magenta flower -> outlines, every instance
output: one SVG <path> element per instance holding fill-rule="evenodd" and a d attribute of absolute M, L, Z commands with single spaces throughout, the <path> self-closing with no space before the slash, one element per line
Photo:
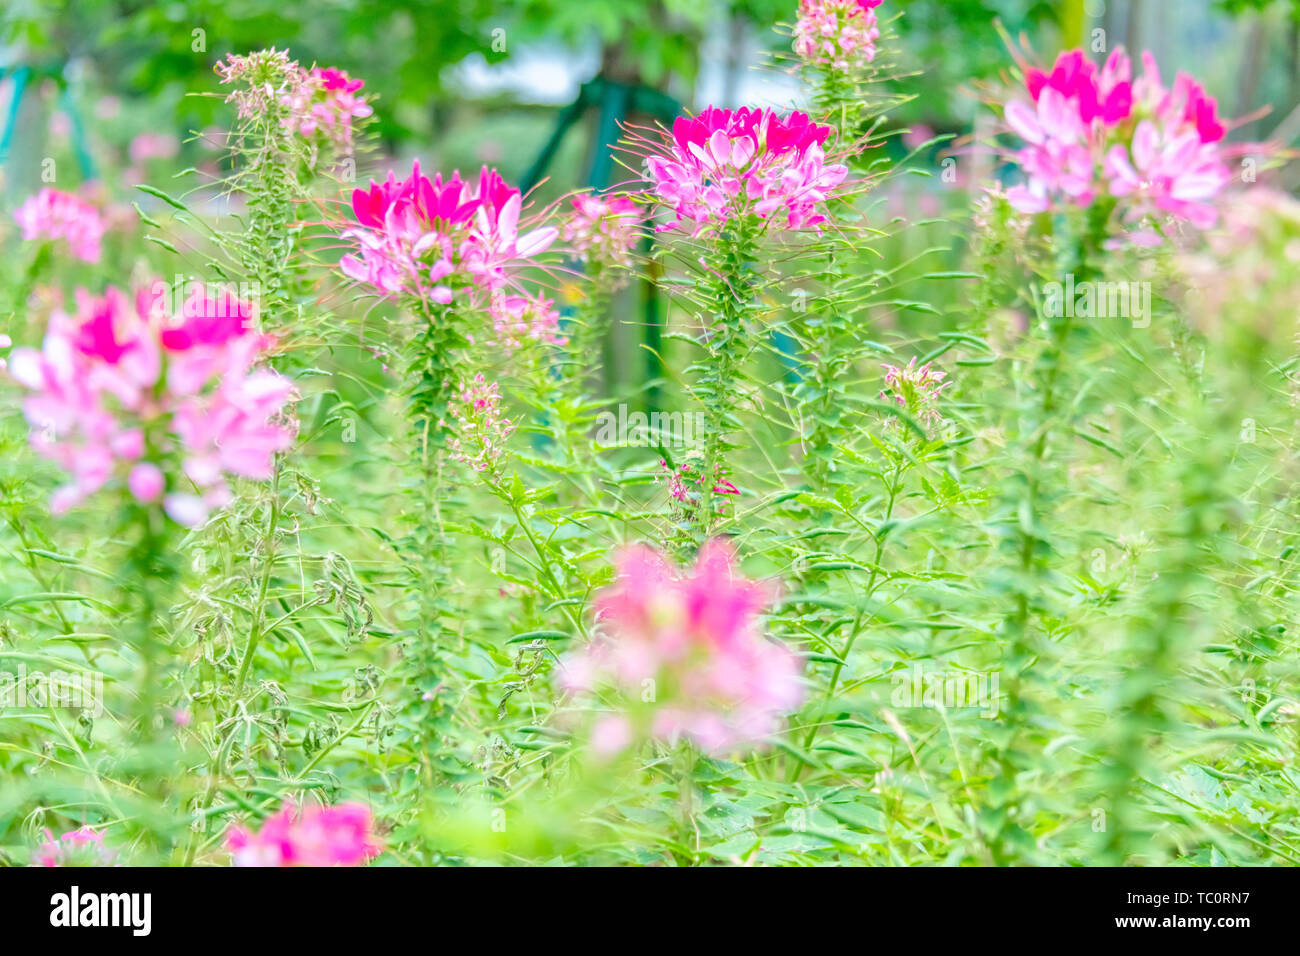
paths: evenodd
<path fill-rule="evenodd" d="M 357 95 L 364 85 L 364 81 L 351 79 L 346 72 L 333 68 L 314 68 L 307 73 L 282 96 L 282 102 L 289 108 L 289 114 L 281 121 L 284 127 L 307 139 L 322 134 L 343 150 L 350 150 L 353 140 L 353 120 L 367 118 L 373 114 L 373 109 L 364 97 Z"/>
<path fill-rule="evenodd" d="M 364 804 L 351 802 L 330 806 L 307 806 L 299 812 L 291 800 L 286 800 L 280 810 L 266 819 L 257 831 L 235 825 L 226 834 L 225 847 L 233 853 L 235 867 L 291 867 L 359 866 L 379 855 L 384 847 L 376 834 L 371 810 Z"/>
<path fill-rule="evenodd" d="M 1227 130 L 1218 117 L 1216 103 L 1192 77 L 1179 73 L 1172 90 L 1164 89 L 1153 55 L 1143 54 L 1144 76 L 1132 81 L 1130 60 L 1122 48 L 1116 48 L 1100 70 L 1077 49 L 1060 55 L 1050 73 L 1030 67 L 1025 70 L 1026 87 L 1035 104 L 1031 106 L 1015 99 L 1006 105 L 1007 125 L 1027 143 L 1014 156 L 1028 180 L 1006 191 L 1013 208 L 1033 214 L 1057 208 L 1060 201 L 1086 207 L 1105 193 L 1121 201 L 1121 220 L 1137 224 L 1164 214 L 1206 229 L 1218 219 L 1213 201 L 1231 179 L 1221 142 Z M 1148 225 L 1108 244 L 1128 241 L 1149 246 L 1161 242 L 1160 234 Z"/>
<path fill-rule="evenodd" d="M 1096 65 L 1078 49 L 1061 53 L 1050 74 L 1031 67 L 1025 73 L 1026 88 L 1033 99 L 1038 102 L 1045 90 L 1051 89 L 1073 105 L 1079 119 L 1084 124 L 1090 124 L 1097 118 L 1110 127 L 1116 125 L 1131 115 L 1133 97 L 1128 57 L 1118 47 L 1110 56 L 1104 68 L 1098 73 Z"/>
<path fill-rule="evenodd" d="M 1116 48 L 1099 74 L 1097 66 L 1078 49 L 1060 54 L 1050 74 L 1029 66 L 1025 71 L 1026 88 L 1033 102 L 1032 107 L 1017 99 L 1006 104 L 1007 125 L 1028 144 L 1013 156 L 1027 175 L 1027 183 L 1006 191 L 1013 208 L 1030 213 L 1048 211 L 1059 198 L 1078 206 L 1089 206 L 1101 190 L 1098 182 L 1100 161 L 1111 129 L 1128 118 L 1132 110 L 1133 92 L 1129 77 L 1129 61 L 1121 48 Z"/>
<path fill-rule="evenodd" d="M 1144 74 L 1134 85 L 1136 96 L 1144 111 L 1160 124 L 1169 128 L 1176 133 L 1194 129 L 1200 141 L 1207 144 L 1220 142 L 1226 136 L 1226 127 L 1217 114 L 1217 101 L 1208 95 L 1202 86 L 1188 74 L 1180 72 L 1175 79 L 1174 87 L 1170 90 L 1164 89 L 1154 56 L 1148 51 L 1142 55 Z"/>
<path fill-rule="evenodd" d="M 92 866 L 112 866 L 116 855 L 105 847 L 103 833 L 85 826 L 76 830 L 65 832 L 56 839 L 48 828 L 44 830 L 45 839 L 33 855 L 32 860 L 33 865 L 45 867 Z"/>
<path fill-rule="evenodd" d="M 626 267 L 631 263 L 631 253 L 641 238 L 641 227 L 645 217 L 643 210 L 629 198 L 622 196 L 605 198 L 593 193 L 580 193 L 571 199 L 572 212 L 563 227 L 563 239 L 581 260 L 606 266 L 615 265 Z"/>
<path fill-rule="evenodd" d="M 397 181 L 391 171 L 387 180 L 353 192 L 352 209 L 357 226 L 345 229 L 341 237 L 355 244 L 356 253 L 343 256 L 339 264 L 344 274 L 386 296 L 406 294 L 446 305 L 465 292 L 490 293 L 508 284 L 511 268 L 547 249 L 558 233 L 554 228 L 538 228 L 520 235 L 518 230 L 522 199 L 519 191 L 508 186 L 494 170 L 482 169 L 477 189 L 472 194 L 456 172 L 445 182 L 439 174 L 431 180 L 421 174 L 417 160 L 408 179 Z"/>
<path fill-rule="evenodd" d="M 176 317 L 165 314 L 162 292 L 138 295 L 133 307 L 119 290 L 110 287 L 102 300 L 79 290 L 76 315 L 53 314 L 41 350 L 17 348 L 10 357 L 11 376 L 32 392 L 23 405 L 34 449 L 70 473 L 72 481 L 55 492 L 50 509 L 58 515 L 118 478 L 141 503 L 161 501 L 168 514 L 180 524 L 193 525 L 205 520 L 210 509 L 224 505 L 230 496 L 225 474 L 263 480 L 272 474 L 274 454 L 289 447 L 297 430 L 283 419 L 285 405 L 295 396 L 292 382 L 277 373 L 254 367 L 274 341 L 250 330 L 251 308 L 230 295 L 211 299 L 197 288 Z"/>
<path fill-rule="evenodd" d="M 795 27 L 793 49 L 805 61 L 839 70 L 871 62 L 876 54 L 875 42 L 880 36 L 875 10 L 883 0 L 800 0 L 798 8 L 799 16 Z"/>
<path fill-rule="evenodd" d="M 597 635 L 588 646 L 565 658 L 563 680 L 570 691 L 589 692 L 602 685 L 621 689 L 628 703 L 626 712 L 605 716 L 593 727 L 592 746 L 600 753 L 614 753 L 642 735 L 671 742 L 686 738 L 707 752 L 721 754 L 761 745 L 779 731 L 783 717 L 801 704 L 804 695 L 798 658 L 785 647 L 763 637 L 757 617 L 774 599 L 774 589 L 766 583 L 748 581 L 739 575 L 734 553 L 729 544 L 716 539 L 702 548 L 692 573 L 680 574 L 659 554 L 643 545 L 625 550 L 617 557 L 618 580 L 595 597 Z"/>
<path fill-rule="evenodd" d="M 660 474 L 657 479 L 665 482 L 669 496 L 679 509 L 691 517 L 700 504 L 705 486 L 703 471 L 697 456 L 695 461 L 685 461 L 676 466 L 670 466 L 666 460 L 660 458 L 659 465 Z M 726 470 L 722 463 L 717 463 L 711 491 L 718 495 L 739 496 L 740 490 L 726 477 Z M 714 505 L 719 511 L 724 510 L 728 503 L 724 497 Z"/>
<path fill-rule="evenodd" d="M 847 167 L 841 164 L 827 165 L 823 147 L 833 128 L 814 123 L 805 113 L 795 112 L 784 118 L 770 110 L 744 108 L 734 111 L 711 107 L 696 117 L 677 117 L 669 141 L 655 145 L 646 160 L 647 175 L 660 202 L 671 211 L 675 219 L 659 231 L 694 223 L 692 235 L 735 218 L 748 217 L 774 221 L 783 214 L 785 229 L 816 228 L 827 220 L 819 208 L 847 176 Z"/>
<path fill-rule="evenodd" d="M 47 187 L 21 204 L 15 213 L 15 219 L 21 229 L 23 240 L 65 240 L 74 256 L 89 263 L 98 263 L 101 256 L 101 239 L 106 230 L 106 226 L 96 207 L 74 195 Z"/>

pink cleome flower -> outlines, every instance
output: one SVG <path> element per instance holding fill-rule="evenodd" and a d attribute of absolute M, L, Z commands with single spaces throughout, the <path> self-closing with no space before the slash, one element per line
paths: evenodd
<path fill-rule="evenodd" d="M 571 199 L 572 213 L 564 225 L 563 238 L 578 257 L 585 261 L 606 265 L 628 266 L 631 262 L 630 252 L 641 239 L 641 227 L 645 217 L 642 208 L 624 195 L 605 198 L 593 193 L 580 193 Z"/>
<path fill-rule="evenodd" d="M 1203 229 L 1215 226 L 1219 213 L 1212 201 L 1233 178 L 1225 162 L 1221 143 L 1227 130 L 1217 116 L 1217 104 L 1193 78 L 1180 72 L 1171 91 L 1163 88 L 1154 58 L 1149 52 L 1143 54 L 1144 76 L 1136 86 L 1143 117 L 1137 124 L 1130 144 L 1114 144 L 1106 153 L 1105 168 L 1111 194 L 1130 203 L 1124 218 L 1132 222 L 1161 211 Z M 1138 242 L 1150 237 L 1151 233 L 1138 233 Z"/>
<path fill-rule="evenodd" d="M 496 339 L 494 343 L 512 350 L 519 347 L 527 339 L 553 345 L 564 345 L 568 339 L 560 333 L 560 316 L 551 299 L 541 296 L 518 295 L 499 292 L 493 296 L 488 310 L 493 323 Z"/>
<path fill-rule="evenodd" d="M 277 50 L 273 47 L 243 56 L 230 54 L 214 68 L 222 84 L 240 86 L 226 96 L 226 101 L 234 103 L 242 120 L 272 113 L 280 114 L 280 126 L 308 140 L 322 135 L 344 153 L 351 151 L 355 120 L 370 117 L 374 110 L 360 93 L 365 82 L 350 78 L 346 72 L 331 67 L 306 69 L 290 57 L 288 50 Z"/>
<path fill-rule="evenodd" d="M 1217 104 L 1192 77 L 1180 73 L 1172 90 L 1164 90 L 1153 55 L 1143 53 L 1144 76 L 1133 82 L 1130 60 L 1122 48 L 1115 49 L 1100 70 L 1077 49 L 1060 54 L 1050 73 L 1029 67 L 1024 75 L 1033 106 L 1016 99 L 1006 104 L 1006 122 L 1027 144 L 1013 155 L 1028 181 L 1006 191 L 1010 203 L 1020 212 L 1037 213 L 1057 208 L 1059 201 L 1088 207 L 1103 193 L 1121 200 L 1124 222 L 1137 222 L 1162 213 L 1207 229 L 1218 217 L 1212 201 L 1231 179 L 1221 142 L 1226 132 L 1217 115 Z M 1149 228 L 1141 228 L 1126 239 L 1143 244 L 1159 244 L 1160 236 Z"/>
<path fill-rule="evenodd" d="M 105 847 L 103 833 L 86 826 L 66 832 L 56 839 L 48 828 L 43 831 L 45 838 L 32 857 L 32 865 L 44 867 L 91 866 L 112 866 L 116 855 Z"/>
<path fill-rule="evenodd" d="M 251 330 L 252 307 L 225 293 L 211 299 L 197 286 L 177 317 L 165 314 L 166 285 L 156 282 L 153 291 L 138 294 L 133 307 L 122 292 L 110 286 L 102 299 L 79 290 L 75 315 L 53 314 L 41 349 L 17 348 L 10 356 L 11 377 L 33 392 L 24 403 L 33 448 L 71 473 L 72 481 L 54 493 L 50 510 L 61 514 L 119 476 L 135 499 L 146 503 L 158 500 L 177 523 L 195 526 L 230 498 L 225 473 L 259 480 L 271 477 L 274 454 L 290 446 L 296 429 L 281 419 L 285 405 L 295 396 L 292 382 L 275 372 L 253 367 L 274 341 Z"/>
<path fill-rule="evenodd" d="M 656 145 L 646 160 L 647 175 L 659 200 L 674 214 L 674 220 L 658 231 L 694 224 L 693 234 L 736 218 L 774 219 L 783 213 L 785 227 L 794 230 L 817 227 L 827 219 L 818 208 L 847 177 L 847 167 L 839 164 L 826 165 L 823 147 L 833 128 L 814 123 L 805 113 L 795 112 L 784 118 L 772 111 L 745 107 L 735 111 L 710 107 L 698 116 L 676 118 L 670 140 Z"/>
<path fill-rule="evenodd" d="M 684 461 L 675 467 L 669 465 L 665 459 L 659 459 L 659 479 L 665 482 L 669 496 L 683 510 L 691 512 L 700 504 L 702 492 L 705 486 L 702 466 L 696 455 L 695 460 Z M 726 470 L 722 463 L 717 463 L 712 492 L 719 495 L 740 496 L 740 490 L 726 477 Z M 719 499 L 716 508 L 725 509 L 728 502 L 724 499 Z"/>
<path fill-rule="evenodd" d="M 763 637 L 757 617 L 775 598 L 772 585 L 746 580 L 738 572 L 734 551 L 728 543 L 716 539 L 703 546 L 691 573 L 679 573 L 658 553 L 645 546 L 631 547 L 617 556 L 618 581 L 595 596 L 597 635 L 590 644 L 564 660 L 564 682 L 571 691 L 588 692 L 603 684 L 621 688 L 629 701 L 650 701 L 646 706 L 632 704 L 627 712 L 604 716 L 593 728 L 591 743 L 598 753 L 611 754 L 626 747 L 640 734 L 671 742 L 686 738 L 707 752 L 720 754 L 760 745 L 779 730 L 783 716 L 799 706 L 804 695 L 798 658 L 783 646 Z"/>
<path fill-rule="evenodd" d="M 277 50 L 273 47 L 243 55 L 229 54 L 213 67 L 222 85 L 239 86 L 225 96 L 225 102 L 235 104 L 239 119 L 251 119 L 270 112 L 294 97 L 309 80 L 308 72 L 284 50 Z"/>
<path fill-rule="evenodd" d="M 371 811 L 365 804 L 351 802 L 330 806 L 307 806 L 299 812 L 292 800 L 286 800 L 280 810 L 268 817 L 257 831 L 237 826 L 228 829 L 224 846 L 233 853 L 234 865 L 241 867 L 280 867 L 299 866 L 314 867 L 362 865 L 382 852 L 382 843 L 374 833 L 374 823 Z"/>
<path fill-rule="evenodd" d="M 466 464 L 474 471 L 495 473 L 497 465 L 505 453 L 506 442 L 515 429 L 515 425 L 501 414 L 498 385 L 485 379 L 482 373 L 478 373 L 470 383 L 462 385 L 451 403 L 450 413 L 455 419 L 453 433 L 448 440 L 448 450 L 452 459 Z"/>
<path fill-rule="evenodd" d="M 312 68 L 301 80 L 282 96 L 282 102 L 289 108 L 289 114 L 281 121 L 284 127 L 307 139 L 322 133 L 344 151 L 351 148 L 353 138 L 353 120 L 367 118 L 373 114 L 373 109 L 363 96 L 357 95 L 364 85 L 364 81 L 350 78 L 346 72 L 332 68 Z"/>
<path fill-rule="evenodd" d="M 893 402 L 910 413 L 927 428 L 932 428 L 942 419 L 938 408 L 941 392 L 952 383 L 945 381 L 946 373 L 935 368 L 928 362 L 918 367 L 914 356 L 905 367 L 884 364 L 886 390 L 881 393 L 882 399 Z"/>
<path fill-rule="evenodd" d="M 101 256 L 101 239 L 107 228 L 98 209 L 93 205 L 72 194 L 47 187 L 21 204 L 15 212 L 15 219 L 21 229 L 23 240 L 47 239 L 52 240 L 65 240 L 74 256 L 86 262 L 98 263 Z"/>
<path fill-rule="evenodd" d="M 799 17 L 795 27 L 793 48 L 797 54 L 807 62 L 844 71 L 854 65 L 872 62 L 876 52 L 875 42 L 880 36 L 875 10 L 884 0 L 800 0 L 798 8 Z"/>
<path fill-rule="evenodd" d="M 431 180 L 421 174 L 417 160 L 409 177 L 400 181 L 390 172 L 387 180 L 353 192 L 352 209 L 356 225 L 343 230 L 342 237 L 355 244 L 356 253 L 345 255 L 339 263 L 344 274 L 386 296 L 414 295 L 446 306 L 465 291 L 490 293 L 508 284 L 511 267 L 544 251 L 554 241 L 558 230 L 545 226 L 519 236 L 519 220 L 522 204 L 521 192 L 508 186 L 494 170 L 482 169 L 476 190 L 471 190 L 456 172 L 446 181 L 438 174 Z"/>

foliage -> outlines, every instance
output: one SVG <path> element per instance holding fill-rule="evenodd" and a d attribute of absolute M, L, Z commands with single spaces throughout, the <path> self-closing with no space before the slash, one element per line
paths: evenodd
<path fill-rule="evenodd" d="M 45 426 L 8 376 L 0 386 L 0 694 L 39 672 L 101 682 L 98 698 L 70 703 L 0 697 L 0 855 L 18 865 L 86 853 L 127 864 L 219 865 L 253 860 L 411 864 L 1249 865 L 1300 862 L 1297 777 L 1297 367 L 1293 337 L 1300 217 L 1296 204 L 1253 179 L 1218 197 L 1220 224 L 1205 231 L 1166 216 L 1161 246 L 1116 245 L 1109 196 L 1025 215 L 995 185 L 954 183 L 927 165 L 942 140 L 899 128 L 912 88 L 890 30 L 880 55 L 832 78 L 816 64 L 782 61 L 810 86 L 816 115 L 715 111 L 683 121 L 686 132 L 630 128 L 621 146 L 636 180 L 621 198 L 659 230 L 652 245 L 630 227 L 614 248 L 565 248 L 579 204 L 536 208 L 488 169 L 472 184 L 404 170 L 353 194 L 348 155 L 312 147 L 277 96 L 238 116 L 225 85 L 149 60 L 147 84 L 174 75 L 232 130 L 217 183 L 191 173 L 133 191 L 135 229 L 112 229 L 98 262 L 77 261 L 59 241 L 5 239 L 15 267 L 0 275 L 0 308 L 14 344 L 36 347 L 75 289 L 172 274 L 244 288 L 274 346 L 268 364 L 297 383 L 297 439 L 265 479 L 239 478 L 232 500 L 189 528 L 112 480 L 68 515 L 51 515 L 47 499 L 63 477 L 30 447 Z M 657 381 L 604 395 L 600 345 L 643 281 L 668 298 Z M 647 12 L 524 4 L 578 35 L 590 16 L 608 34 L 657 30 Z M 293 24 L 266 4 L 208 10 L 256 47 Z M 490 21 L 465 8 L 432 41 L 448 51 Z M 382 34 L 383 17 L 359 1 L 340 14 L 363 44 Z M 949 223 L 908 212 L 936 193 L 972 215 Z M 283 847 L 338 825 L 347 839 L 297 856 Z M 644 70 L 685 68 L 647 40 Z M 174 14 L 152 6 L 124 22 L 133 31 Z M 26 25 L 33 42 L 57 35 L 58 16 Z M 552 297 L 566 311 L 558 330 L 545 322 Z M 440 4 L 407 10 L 427 27 Z M 398 49 L 387 68 L 414 69 Z"/>

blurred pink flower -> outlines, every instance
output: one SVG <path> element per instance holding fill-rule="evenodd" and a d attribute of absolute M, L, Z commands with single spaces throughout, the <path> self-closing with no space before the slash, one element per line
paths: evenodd
<path fill-rule="evenodd" d="M 1218 152 L 1212 143 L 1203 142 L 1194 129 L 1170 137 L 1168 129 L 1161 131 L 1153 122 L 1144 120 L 1137 126 L 1130 152 L 1122 145 L 1114 145 L 1107 154 L 1105 166 L 1112 195 L 1131 200 L 1125 219 L 1136 220 L 1159 210 L 1188 221 L 1199 229 L 1214 227 L 1219 213 L 1211 202 L 1232 179 L 1231 171 L 1219 158 Z"/>
<path fill-rule="evenodd" d="M 696 117 L 677 117 L 669 141 L 652 144 L 645 167 L 658 199 L 675 215 L 672 223 L 657 228 L 661 231 L 694 223 L 693 235 L 734 218 L 750 216 L 773 221 L 783 212 L 784 227 L 793 230 L 818 227 L 827 220 L 818 208 L 847 177 L 847 167 L 841 164 L 826 165 L 823 147 L 833 128 L 814 123 L 805 113 L 795 112 L 784 118 L 773 111 L 746 107 L 733 111 L 711 107 Z"/>
<path fill-rule="evenodd" d="M 235 867 L 278 867 L 301 866 L 314 867 L 362 865 L 382 852 L 382 844 L 373 831 L 374 823 L 371 811 L 365 804 L 351 802 L 330 806 L 307 806 L 299 812 L 291 800 L 286 800 L 280 810 L 266 819 L 257 831 L 237 826 L 228 829 L 224 846 L 233 853 Z"/>
<path fill-rule="evenodd" d="M 76 830 L 64 832 L 57 840 L 48 828 L 43 831 L 45 838 L 32 858 L 33 865 L 44 867 L 89 866 L 112 866 L 115 855 L 105 847 L 103 833 L 84 826 Z"/>
<path fill-rule="evenodd" d="M 572 213 L 564 224 L 563 239 L 581 260 L 605 266 L 613 265 L 628 266 L 631 261 L 631 253 L 641 238 L 641 228 L 645 218 L 644 212 L 635 202 L 624 196 L 603 197 L 593 193 L 580 193 L 571 199 Z"/>
<path fill-rule="evenodd" d="M 928 362 L 918 367 L 914 356 L 905 367 L 884 364 L 886 390 L 880 396 L 887 401 L 891 401 L 907 411 L 927 428 L 932 428 L 942 419 L 938 408 L 941 392 L 952 383 L 945 381 L 946 373 L 935 368 Z"/>
<path fill-rule="evenodd" d="M 1097 118 L 1110 127 L 1119 123 L 1131 115 L 1133 99 L 1129 60 L 1122 47 L 1116 47 L 1099 74 L 1094 63 L 1086 57 L 1080 48 L 1060 53 L 1050 74 L 1031 67 L 1025 73 L 1026 87 L 1033 100 L 1040 101 L 1044 91 L 1050 89 L 1069 102 L 1081 123 L 1090 124 Z"/>
<path fill-rule="evenodd" d="M 121 112 L 122 101 L 119 97 L 112 95 L 107 95 L 98 99 L 94 107 L 95 115 L 101 119 L 115 119 Z"/>
<path fill-rule="evenodd" d="M 568 339 L 559 332 L 559 314 L 550 298 L 539 296 L 496 294 L 492 300 L 488 310 L 497 336 L 494 344 L 503 345 L 512 350 L 518 347 L 527 339 L 553 345 L 564 345 Z"/>
<path fill-rule="evenodd" d="M 1056 209 L 1060 200 L 1086 207 L 1104 193 L 1121 200 L 1121 221 L 1140 224 L 1162 213 L 1206 229 L 1218 219 L 1213 201 L 1231 179 L 1221 142 L 1226 130 L 1217 115 L 1217 104 L 1192 77 L 1180 72 L 1171 91 L 1164 88 L 1153 55 L 1143 53 L 1143 75 L 1134 82 L 1129 58 L 1121 47 L 1114 50 L 1101 70 L 1078 49 L 1062 53 L 1049 73 L 1030 67 L 1025 70 L 1026 87 L 1035 105 L 1012 99 L 1005 107 L 1006 124 L 1028 144 L 1013 154 L 1028 180 L 1006 191 L 1012 206 L 1023 213 L 1038 213 Z M 1160 234 L 1148 223 L 1107 243 L 1160 244 Z"/>
<path fill-rule="evenodd" d="M 800 0 L 793 46 L 796 53 L 806 61 L 840 70 L 873 61 L 876 51 L 875 42 L 880 36 L 875 10 L 883 0 Z"/>
<path fill-rule="evenodd" d="M 367 118 L 373 114 L 373 109 L 364 97 L 357 95 L 364 85 L 364 81 L 350 78 L 346 72 L 333 68 L 314 68 L 282 95 L 282 101 L 289 109 L 289 114 L 282 122 L 285 127 L 308 139 L 320 132 L 343 150 L 350 150 L 353 139 L 353 120 Z"/>
<path fill-rule="evenodd" d="M 1153 55 L 1148 50 L 1142 56 L 1144 74 L 1134 85 L 1134 94 L 1142 111 L 1176 134 L 1193 128 L 1201 142 L 1206 144 L 1219 142 L 1226 136 L 1226 127 L 1217 114 L 1217 103 L 1193 77 L 1181 71 L 1177 74 L 1173 88 L 1167 91 L 1163 86 L 1158 66 Z"/>
<path fill-rule="evenodd" d="M 52 240 L 66 240 L 74 256 L 86 262 L 97 263 L 101 255 L 101 240 L 106 228 L 98 209 L 93 205 L 72 194 L 46 187 L 35 196 L 26 200 L 15 212 L 15 220 L 21 228 L 23 240 L 47 239 Z"/>
<path fill-rule="evenodd" d="M 174 135 L 161 133 L 147 132 L 138 135 L 131 141 L 128 152 L 131 159 L 134 163 L 142 163 L 152 159 L 168 159 L 176 156 L 179 151 L 179 142 Z"/>
<path fill-rule="evenodd" d="M 903 134 L 903 143 L 910 149 L 916 149 L 932 141 L 935 137 L 935 130 L 927 124 L 918 124 L 905 130 Z"/>
<path fill-rule="evenodd" d="M 1095 165 L 1086 127 L 1073 104 L 1054 88 L 1047 88 L 1039 98 L 1035 111 L 1016 100 L 1007 104 L 1006 117 L 1009 126 L 1029 144 L 1018 153 L 1018 159 L 1029 180 L 1026 185 L 1012 187 L 1007 193 L 1013 207 L 1022 212 L 1041 212 L 1050 207 L 1052 194 L 1061 194 L 1082 207 L 1090 204 L 1096 193 L 1094 183 Z"/>
<path fill-rule="evenodd" d="M 24 403 L 33 448 L 69 472 L 73 480 L 54 493 L 50 508 L 56 515 L 74 506 L 118 476 L 137 500 L 148 503 L 161 499 L 165 509 L 177 522 L 191 526 L 205 520 L 210 508 L 224 505 L 230 496 L 224 473 L 262 480 L 271 474 L 274 454 L 290 446 L 296 429 L 280 417 L 295 391 L 292 382 L 273 371 L 253 368 L 274 341 L 249 329 L 252 309 L 232 296 L 209 297 L 198 287 L 176 317 L 165 314 L 163 292 L 139 293 L 133 306 L 122 292 L 110 286 L 102 299 L 78 290 L 76 314 L 53 313 L 41 350 L 17 348 L 10 357 L 11 377 L 33 392 Z"/>
<path fill-rule="evenodd" d="M 637 733 L 668 741 L 688 739 L 707 752 L 720 754 L 761 745 L 779 730 L 783 716 L 800 706 L 804 695 L 798 658 L 783 646 L 763 637 L 757 617 L 776 595 L 773 586 L 740 577 L 731 545 L 717 539 L 704 545 L 690 574 L 679 573 L 658 553 L 642 545 L 625 550 L 616 558 L 618 580 L 595 597 L 597 634 L 589 645 L 565 658 L 563 679 L 571 691 L 587 692 L 608 684 L 624 690 L 627 699 L 649 705 L 630 704 L 628 713 L 602 716 L 593 729 L 592 746 L 605 755 L 631 743 Z"/>

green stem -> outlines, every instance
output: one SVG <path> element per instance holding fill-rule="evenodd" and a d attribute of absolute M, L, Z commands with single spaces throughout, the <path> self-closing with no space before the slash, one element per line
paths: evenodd
<path fill-rule="evenodd" d="M 745 352 L 745 321 L 753 306 L 759 278 L 754 266 L 757 240 L 753 224 L 742 216 L 728 223 L 718 234 L 719 255 L 717 268 L 706 285 L 710 304 L 714 312 L 707 332 L 705 369 L 697 384 L 697 391 L 703 395 L 706 430 L 700 486 L 701 497 L 696 524 L 697 543 L 701 543 L 711 535 L 717 510 L 714 488 L 719 476 L 717 472 L 725 456 L 734 446 L 729 437 L 735 401 L 736 380 Z"/>
<path fill-rule="evenodd" d="M 271 500 L 266 531 L 263 540 L 264 562 L 254 612 L 254 620 L 233 688 L 233 698 L 237 701 L 245 685 L 254 655 L 263 636 L 266 617 L 266 600 L 276 558 L 276 531 L 281 513 L 280 487 L 281 465 L 277 460 L 270 491 Z"/>

